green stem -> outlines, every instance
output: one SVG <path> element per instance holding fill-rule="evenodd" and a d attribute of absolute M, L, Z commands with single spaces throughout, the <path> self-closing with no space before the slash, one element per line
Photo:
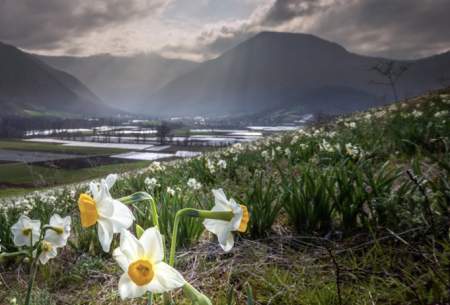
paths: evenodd
<path fill-rule="evenodd" d="M 153 223 L 158 229 L 159 231 L 159 219 L 157 211 L 157 206 L 155 201 L 153 197 L 149 194 L 145 192 L 138 192 L 131 195 L 117 199 L 121 202 L 127 205 L 137 203 L 141 201 L 149 201 L 151 206 L 151 210 Z"/>
<path fill-rule="evenodd" d="M 199 213 L 197 217 L 205 219 L 212 219 L 226 221 L 231 221 L 234 215 L 233 212 L 229 211 L 217 211 L 203 210 L 199 210 L 198 213 Z"/>
<path fill-rule="evenodd" d="M 28 286 L 26 298 L 25 305 L 30 305 L 31 299 L 31 294 L 35 279 L 38 267 L 37 260 L 37 258 L 33 260 L 33 261 L 30 272 L 30 277 L 28 282 Z"/>
<path fill-rule="evenodd" d="M 155 201 L 153 197 L 151 197 L 150 202 L 152 210 L 152 216 L 154 224 L 158 229 L 159 231 L 159 218 L 157 210 L 157 206 Z"/>
<path fill-rule="evenodd" d="M 45 229 L 41 232 L 41 235 L 37 244 L 36 251 L 36 256 L 34 259 L 33 254 L 33 237 L 31 233 L 30 236 L 30 243 L 29 256 L 31 260 L 32 258 L 32 264 L 30 268 L 30 273 L 29 277 L 27 293 L 26 298 L 25 305 L 30 305 L 31 300 L 31 296 L 32 290 L 38 267 L 38 258 L 40 254 L 40 246 Z"/>
<path fill-rule="evenodd" d="M 174 265 L 175 255 L 177 242 L 178 228 L 181 217 L 186 215 L 187 216 L 208 219 L 214 219 L 218 220 L 229 221 L 234 217 L 232 212 L 223 211 L 217 212 L 219 211 L 200 210 L 192 208 L 185 208 L 177 211 L 174 222 L 174 227 L 173 225 L 171 244 L 169 260 L 169 265 L 172 266 Z"/>
<path fill-rule="evenodd" d="M 153 301 L 153 296 L 152 292 L 148 292 L 148 296 L 147 305 L 152 305 Z"/>
<path fill-rule="evenodd" d="M 18 251 L 14 252 L 4 252 L 0 253 L 0 258 L 14 257 L 17 256 L 24 255 L 28 255 L 28 252 L 26 251 Z"/>

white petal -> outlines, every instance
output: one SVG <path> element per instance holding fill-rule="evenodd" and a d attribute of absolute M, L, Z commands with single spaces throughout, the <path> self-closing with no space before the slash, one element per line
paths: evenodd
<path fill-rule="evenodd" d="M 23 225 L 21 223 L 17 222 L 15 224 L 11 226 L 11 230 L 10 228 L 12 234 L 15 235 L 21 233 L 22 229 L 23 229 Z"/>
<path fill-rule="evenodd" d="M 135 261 L 144 256 L 145 252 L 143 247 L 141 243 L 137 240 L 135 236 L 131 234 L 128 230 L 123 230 L 121 231 L 120 242 L 120 249 L 123 254 L 127 257 L 129 261 Z"/>
<path fill-rule="evenodd" d="M 30 223 L 29 223 L 32 229 L 33 243 L 33 245 L 37 243 L 40 237 L 41 233 L 41 224 L 40 220 L 30 220 Z"/>
<path fill-rule="evenodd" d="M 57 227 L 62 229 L 64 233 L 60 234 L 57 233 L 53 230 L 47 230 L 44 240 L 51 242 L 54 246 L 59 247 L 64 247 L 67 243 L 67 241 L 70 235 L 71 227 L 71 220 L 70 216 L 64 217 L 66 218 L 61 218 L 58 214 L 54 214 L 50 219 L 49 225 L 53 227 Z"/>
<path fill-rule="evenodd" d="M 232 198 L 230 198 L 229 203 L 229 205 L 234 212 L 236 209 L 240 209 L 240 205 Z"/>
<path fill-rule="evenodd" d="M 50 226 L 61 227 L 66 231 L 69 230 L 70 232 L 71 222 L 71 217 L 69 216 L 67 216 L 63 218 L 59 215 L 58 214 L 54 214 L 50 219 L 49 224 Z"/>
<path fill-rule="evenodd" d="M 228 205 L 229 207 L 229 203 L 223 189 L 213 189 L 212 191 L 214 195 L 215 199 L 215 204 L 222 210 L 229 210 Z"/>
<path fill-rule="evenodd" d="M 110 247 L 113 237 L 113 229 L 111 223 L 108 221 L 103 219 L 99 219 L 98 222 L 98 227 L 97 225 L 99 241 L 102 247 L 103 251 L 108 252 L 110 251 Z"/>
<path fill-rule="evenodd" d="M 90 182 L 89 186 L 90 192 L 92 196 L 94 199 L 98 198 L 99 194 L 99 188 L 97 183 L 91 182 Z"/>
<path fill-rule="evenodd" d="M 119 265 L 124 272 L 128 272 L 128 269 L 131 262 L 127 257 L 120 249 L 120 248 L 121 247 L 117 248 L 113 251 L 113 257 Z"/>
<path fill-rule="evenodd" d="M 231 208 L 220 203 L 217 203 L 217 201 L 211 210 L 212 211 L 216 211 L 220 212 L 227 211 L 231 211 Z"/>
<path fill-rule="evenodd" d="M 61 247 L 65 246 L 65 241 L 66 241 L 63 237 L 52 230 L 47 230 L 47 231 L 44 238 L 45 240 L 45 241 L 49 242 L 53 245 L 57 247 Z"/>
<path fill-rule="evenodd" d="M 212 219 L 205 219 L 203 222 L 203 224 L 208 231 L 217 235 L 221 232 L 225 230 L 228 230 L 229 226 L 229 222 L 227 221 Z"/>
<path fill-rule="evenodd" d="M 220 245 L 225 252 L 227 252 L 231 250 L 234 244 L 234 238 L 231 232 L 232 230 L 231 223 L 226 221 L 209 219 L 206 219 L 202 222 L 207 230 L 217 235 L 218 240 Z"/>
<path fill-rule="evenodd" d="M 117 179 L 118 175 L 116 174 L 110 174 L 106 177 L 105 182 L 107 186 L 109 190 L 110 189 L 111 189 L 115 183 Z"/>
<path fill-rule="evenodd" d="M 41 253 L 39 257 L 39 262 L 40 260 L 41 264 L 45 264 L 51 259 L 56 257 L 57 255 L 57 250 L 56 248 L 52 248 L 50 251 Z"/>
<path fill-rule="evenodd" d="M 230 223 L 232 230 L 232 231 L 236 231 L 239 229 L 240 225 L 243 215 L 243 211 L 240 205 L 236 203 L 232 198 L 230 201 L 232 206 L 233 216 L 233 217 L 230 222 Z"/>
<path fill-rule="evenodd" d="M 33 230 L 35 232 L 40 232 L 41 223 L 40 220 L 29 220 L 29 225 Z"/>
<path fill-rule="evenodd" d="M 13 240 L 14 244 L 18 247 L 23 246 L 30 246 L 30 241 L 29 237 L 25 236 L 24 235 L 20 233 L 20 234 L 15 235 Z"/>
<path fill-rule="evenodd" d="M 164 253 L 162 239 L 161 235 L 157 228 L 153 226 L 153 228 L 146 229 L 139 240 L 143 246 L 146 256 L 155 263 L 162 261 L 164 257 Z"/>
<path fill-rule="evenodd" d="M 112 199 L 113 210 L 113 214 L 111 215 L 110 220 L 113 226 L 113 229 L 114 233 L 120 233 L 122 229 L 126 229 L 130 228 L 134 220 L 134 217 L 130 209 L 125 205 L 119 201 L 117 200 Z"/>
<path fill-rule="evenodd" d="M 52 226 L 61 226 L 61 225 L 63 222 L 63 220 L 59 214 L 56 214 L 52 215 L 49 221 L 49 225 Z"/>
<path fill-rule="evenodd" d="M 99 194 L 97 198 L 94 198 L 96 202 L 96 207 L 100 216 L 104 217 L 108 217 L 108 218 L 112 216 L 114 212 L 114 200 L 109 193 L 108 188 L 107 190 L 106 184 L 102 184 L 100 188 L 100 190 Z"/>
<path fill-rule="evenodd" d="M 48 253 L 41 253 L 39 256 L 39 260 L 42 265 L 46 264 L 50 258 L 49 257 L 47 254 Z"/>
<path fill-rule="evenodd" d="M 31 229 L 33 245 L 39 240 L 40 234 L 40 230 L 41 222 L 38 220 L 31 220 L 28 216 L 22 215 L 19 219 L 11 228 L 11 232 L 14 237 L 13 239 L 16 246 L 30 246 L 30 236 L 26 236 L 22 233 L 24 229 Z"/>
<path fill-rule="evenodd" d="M 155 277 L 151 282 L 148 287 L 150 291 L 156 293 L 160 293 L 172 290 L 181 287 L 186 283 L 184 279 L 180 273 L 176 269 L 163 262 L 161 262 L 154 265 L 155 269 Z"/>
<path fill-rule="evenodd" d="M 224 230 L 217 235 L 219 243 L 222 248 L 225 252 L 228 252 L 233 248 L 234 244 L 234 238 L 232 233 L 228 230 Z"/>
<path fill-rule="evenodd" d="M 122 300 L 129 298 L 135 298 L 140 297 L 145 294 L 148 290 L 148 285 L 141 286 L 137 286 L 129 277 L 127 273 L 124 273 L 120 278 L 118 286 L 120 296 L 121 296 Z"/>

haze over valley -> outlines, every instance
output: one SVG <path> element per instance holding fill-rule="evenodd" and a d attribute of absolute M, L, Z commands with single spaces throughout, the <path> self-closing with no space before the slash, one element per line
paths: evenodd
<path fill-rule="evenodd" d="M 405 69 L 395 84 L 398 98 L 411 97 L 444 86 L 450 66 L 450 52 L 415 60 L 393 60 L 359 55 L 349 52 L 341 46 L 312 35 L 274 32 L 261 32 L 214 59 L 201 62 L 165 58 L 156 54 L 129 56 L 100 55 L 87 57 L 59 57 L 31 55 L 6 44 L 0 45 L 1 55 L 0 78 L 3 88 L 0 92 L 2 101 L 6 108 L 3 114 L 46 109 L 50 112 L 82 113 L 96 115 L 102 110 L 103 115 L 112 115 L 111 108 L 124 112 L 155 117 L 194 116 L 236 116 L 262 113 L 268 111 L 291 110 L 305 114 L 311 113 L 342 114 L 388 103 L 396 99 L 386 77 L 375 71 L 374 67 L 392 62 L 395 69 Z"/>

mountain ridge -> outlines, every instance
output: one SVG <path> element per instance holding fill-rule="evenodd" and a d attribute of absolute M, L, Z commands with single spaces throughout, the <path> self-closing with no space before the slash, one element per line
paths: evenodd
<path fill-rule="evenodd" d="M 169 59 L 154 53 L 140 54 L 132 56 L 117 56 L 109 54 L 102 54 L 83 57 L 59 56 L 50 56 L 34 55 L 38 58 L 52 66 L 70 73 L 90 86 L 91 89 L 111 106 L 128 111 L 134 111 L 140 113 L 141 109 L 137 109 L 136 105 L 140 105 L 145 101 L 147 96 L 150 95 L 174 78 L 190 70 L 196 63 L 188 61 L 176 59 Z"/>
<path fill-rule="evenodd" d="M 390 89 L 373 85 L 384 80 L 370 68 L 378 63 L 389 59 L 358 55 L 348 51 L 339 44 L 325 40 L 310 34 L 262 32 L 211 60 L 203 63 L 191 71 L 173 80 L 149 98 L 149 102 L 143 106 L 151 112 L 169 115 L 213 115 L 255 113 L 274 107 L 288 107 L 302 105 L 305 111 L 322 112 L 333 114 L 362 110 L 370 106 L 381 105 L 393 99 Z M 437 75 L 435 61 L 443 61 L 445 67 L 450 68 L 450 52 L 412 61 L 394 61 L 399 64 L 415 64 L 398 83 L 402 97 L 412 96 L 438 87 L 436 82 L 429 80 Z M 322 89 L 335 88 L 340 92 L 353 90 L 355 94 L 345 94 L 346 99 L 336 99 L 336 103 L 324 102 Z M 362 92 L 364 97 L 357 103 L 351 98 L 360 99 Z M 312 97 L 310 92 L 320 92 Z M 421 76 L 425 71 L 427 80 Z M 328 90 L 327 96 L 332 96 L 332 92 Z M 192 110 L 202 109 L 201 113 Z M 318 107 L 322 103 L 327 107 Z M 433 70 L 428 68 L 434 65 Z"/>
<path fill-rule="evenodd" d="M 70 74 L 53 68 L 28 53 L 24 52 L 13 46 L 0 42 L 0 102 L 4 108 L 3 114 L 24 114 L 24 111 L 48 113 L 54 112 L 71 114 L 96 115 L 114 115 L 117 111 L 103 104 L 101 100 L 93 93 L 81 82 Z"/>

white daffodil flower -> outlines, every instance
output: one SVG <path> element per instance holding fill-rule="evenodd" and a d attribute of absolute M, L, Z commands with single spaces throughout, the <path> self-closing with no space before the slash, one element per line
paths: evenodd
<path fill-rule="evenodd" d="M 70 235 L 71 225 L 71 220 L 70 216 L 63 218 L 57 214 L 54 214 L 50 219 L 48 226 L 52 228 L 47 229 L 43 240 L 40 246 L 40 253 L 38 258 L 41 264 L 45 264 L 51 259 L 57 257 L 57 248 L 64 247 L 67 243 L 67 241 Z"/>
<path fill-rule="evenodd" d="M 202 222 L 206 229 L 217 236 L 220 245 L 225 252 L 230 251 L 234 245 L 233 231 L 245 232 L 246 231 L 249 219 L 249 214 L 246 206 L 240 205 L 233 199 L 228 200 L 223 190 L 221 188 L 216 190 L 212 190 L 215 198 L 215 204 L 211 211 L 224 212 L 232 212 L 233 216 L 230 221 L 211 219 L 206 219 Z"/>
<path fill-rule="evenodd" d="M 203 185 L 194 178 L 190 178 L 189 180 L 188 178 L 187 186 L 192 189 L 195 190 L 199 190 L 202 186 Z"/>
<path fill-rule="evenodd" d="M 38 220 L 31 220 L 28 216 L 22 215 L 16 223 L 11 227 L 11 231 L 13 235 L 13 239 L 14 243 L 17 247 L 24 246 L 33 246 L 37 242 L 38 242 L 40 237 L 41 231 L 40 232 L 41 222 Z"/>
<path fill-rule="evenodd" d="M 64 247 L 67 243 L 67 241 L 70 235 L 71 227 L 71 217 L 69 216 L 62 218 L 59 214 L 55 214 L 50 218 L 49 225 L 53 229 L 48 229 L 45 234 L 44 239 L 49 242 L 55 247 Z"/>
<path fill-rule="evenodd" d="M 41 251 L 38 258 L 41 264 L 45 264 L 51 259 L 56 257 L 57 255 L 57 247 L 54 245 L 49 241 L 44 239 L 40 245 Z"/>
<path fill-rule="evenodd" d="M 106 179 L 102 179 L 100 184 L 90 182 L 90 191 L 93 197 L 87 194 L 81 194 L 78 202 L 80 213 L 82 227 L 86 228 L 97 224 L 99 240 L 104 252 L 109 252 L 114 233 L 118 233 L 123 229 L 128 229 L 132 224 L 134 220 L 134 217 L 130 209 L 118 200 L 113 199 L 109 191 L 114 184 L 117 178 L 117 175 L 108 175 Z"/>
<path fill-rule="evenodd" d="M 124 272 L 119 281 L 119 293 L 122 299 L 141 297 L 148 291 L 155 293 L 163 293 L 181 287 L 186 283 L 181 274 L 172 267 L 163 262 L 164 256 L 164 252 L 161 234 L 156 227 L 145 230 L 139 240 L 127 230 L 122 230 L 120 242 L 120 247 L 114 250 L 113 256 Z"/>

